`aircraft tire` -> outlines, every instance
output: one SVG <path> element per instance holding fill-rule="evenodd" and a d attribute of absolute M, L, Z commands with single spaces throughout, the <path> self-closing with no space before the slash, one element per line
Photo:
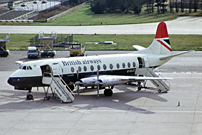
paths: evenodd
<path fill-rule="evenodd" d="M 105 89 L 104 91 L 104 95 L 107 96 L 112 96 L 113 95 L 113 91 L 110 89 Z"/>
<path fill-rule="evenodd" d="M 28 94 L 27 96 L 27 100 L 33 100 L 34 99 L 32 94 Z"/>
<path fill-rule="evenodd" d="M 138 86 L 138 91 L 142 90 L 141 89 L 141 86 Z"/>

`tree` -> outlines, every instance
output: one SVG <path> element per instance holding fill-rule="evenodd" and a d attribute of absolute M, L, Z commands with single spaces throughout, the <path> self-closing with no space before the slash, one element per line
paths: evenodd
<path fill-rule="evenodd" d="M 177 0 L 176 0 L 175 4 L 176 12 L 177 14 L 179 10 L 178 9 L 178 4 Z"/>
<path fill-rule="evenodd" d="M 143 0 L 133 0 L 133 9 L 134 13 L 139 15 L 141 12 L 142 5 L 146 2 Z"/>
<path fill-rule="evenodd" d="M 153 8 L 154 0 L 145 0 L 145 3 L 147 7 L 147 12 L 149 13 L 150 12 L 154 12 L 154 6 Z"/>
<path fill-rule="evenodd" d="M 165 13 L 166 9 L 165 8 L 166 4 L 164 3 L 168 1 L 166 0 L 156 0 L 157 6 L 157 13 Z"/>
<path fill-rule="evenodd" d="M 103 14 L 106 9 L 106 1 L 104 0 L 93 0 L 95 1 L 91 1 L 91 8 L 92 12 L 94 12 L 96 14 Z"/>
<path fill-rule="evenodd" d="M 194 12 L 197 12 L 198 4 L 198 0 L 194 0 Z"/>
<path fill-rule="evenodd" d="M 181 0 L 181 12 L 184 12 L 184 4 L 183 0 Z"/>
<path fill-rule="evenodd" d="M 192 7 L 192 0 L 189 0 L 189 13 L 191 13 Z"/>
<path fill-rule="evenodd" d="M 117 8 L 118 3 L 117 0 L 106 0 L 107 11 L 108 10 L 110 12 L 115 12 L 115 11 Z"/>
<path fill-rule="evenodd" d="M 174 6 L 173 5 L 174 1 L 173 0 L 169 0 L 170 12 L 173 13 L 173 10 Z"/>

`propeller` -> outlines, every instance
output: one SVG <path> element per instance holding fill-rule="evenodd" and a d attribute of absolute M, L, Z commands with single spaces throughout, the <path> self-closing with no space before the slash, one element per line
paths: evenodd
<path fill-rule="evenodd" d="M 97 85 L 97 95 L 99 98 L 99 86 L 101 83 L 99 80 L 99 70 L 97 70 L 97 82 L 96 80 L 95 85 Z"/>
<path fill-rule="evenodd" d="M 81 83 L 79 80 L 79 71 L 77 69 L 77 82 L 76 80 L 75 85 L 77 85 L 77 92 L 79 96 L 79 87 Z"/>

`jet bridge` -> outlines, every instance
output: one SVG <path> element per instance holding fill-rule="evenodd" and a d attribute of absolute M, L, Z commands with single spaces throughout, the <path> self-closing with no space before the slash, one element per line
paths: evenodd
<path fill-rule="evenodd" d="M 7 34 L 5 38 L 6 39 L 0 39 L 0 56 L 3 57 L 7 57 L 9 54 L 9 50 L 6 50 L 6 43 L 10 41 L 10 34 Z"/>
<path fill-rule="evenodd" d="M 56 55 L 56 51 L 53 50 L 53 42 L 57 37 L 57 33 L 54 31 L 52 32 L 50 37 L 46 37 L 44 36 L 44 32 L 40 31 L 39 34 L 39 39 L 43 41 L 43 51 L 41 51 L 41 57 L 54 57 Z"/>

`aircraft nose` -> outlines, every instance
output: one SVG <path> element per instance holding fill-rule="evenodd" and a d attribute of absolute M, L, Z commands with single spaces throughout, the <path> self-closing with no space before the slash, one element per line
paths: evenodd
<path fill-rule="evenodd" d="M 13 85 L 13 80 L 10 76 L 7 82 L 11 85 Z"/>

